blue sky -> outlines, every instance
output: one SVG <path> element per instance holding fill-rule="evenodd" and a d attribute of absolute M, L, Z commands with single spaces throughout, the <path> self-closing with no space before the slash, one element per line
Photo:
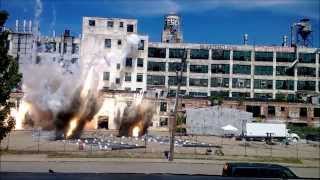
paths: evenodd
<path fill-rule="evenodd" d="M 81 33 L 81 28 L 82 16 L 116 17 L 127 18 L 134 18 L 138 19 L 138 31 L 142 34 L 148 34 L 151 41 L 160 41 L 164 15 L 171 12 L 178 12 L 182 17 L 183 25 L 184 42 L 227 44 L 240 44 L 244 33 L 249 34 L 249 43 L 268 45 L 281 45 L 282 35 L 290 35 L 290 25 L 295 22 L 304 17 L 310 18 L 313 26 L 313 47 L 320 47 L 320 38 L 319 34 L 320 28 L 320 0 L 227 0 L 223 1 L 213 0 L 0 0 L 1 5 L 0 9 L 5 9 L 11 14 L 6 26 L 13 27 L 16 19 L 23 20 L 23 19 L 34 20 L 35 14 L 36 1 L 40 1 L 42 5 L 42 11 L 40 15 L 40 29 L 41 33 L 46 35 L 51 34 L 53 28 L 58 35 L 65 29 L 70 29 L 72 34 L 77 35 Z"/>

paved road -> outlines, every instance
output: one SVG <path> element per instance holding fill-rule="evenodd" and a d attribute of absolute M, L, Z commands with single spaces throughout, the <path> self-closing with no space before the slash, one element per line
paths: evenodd
<path fill-rule="evenodd" d="M 48 172 L 49 168 L 59 173 L 126 173 L 138 173 L 151 174 L 155 173 L 174 174 L 196 174 L 217 175 L 221 175 L 223 165 L 219 164 L 199 163 L 174 163 L 152 162 L 110 162 L 106 161 L 98 162 L 87 162 L 81 161 L 77 162 L 61 161 L 53 162 L 55 161 L 48 162 L 38 161 L 40 162 L 14 161 L 9 162 L 1 162 L 1 172 L 34 172 L 39 173 Z M 288 167 L 292 170 L 300 177 L 319 178 L 320 177 L 319 168 Z"/>

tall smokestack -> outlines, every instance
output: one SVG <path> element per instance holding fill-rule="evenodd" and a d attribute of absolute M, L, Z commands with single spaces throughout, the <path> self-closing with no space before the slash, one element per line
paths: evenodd
<path fill-rule="evenodd" d="M 20 21 L 16 20 L 15 29 L 17 33 L 19 30 L 19 22 Z"/>
<path fill-rule="evenodd" d="M 26 32 L 26 20 L 23 20 L 23 32 Z"/>
<path fill-rule="evenodd" d="M 289 46 L 287 44 L 288 38 L 285 34 L 283 37 L 283 39 L 282 46 L 285 47 Z"/>
<path fill-rule="evenodd" d="M 245 33 L 243 36 L 243 43 L 244 45 L 248 45 L 248 34 Z"/>
<path fill-rule="evenodd" d="M 32 22 L 33 21 L 29 20 L 29 27 L 28 31 L 31 32 L 32 32 Z"/>

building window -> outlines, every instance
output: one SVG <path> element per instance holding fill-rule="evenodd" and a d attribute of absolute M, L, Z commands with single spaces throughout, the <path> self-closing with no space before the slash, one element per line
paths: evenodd
<path fill-rule="evenodd" d="M 77 44 L 73 43 L 72 44 L 72 54 L 77 54 L 79 51 L 79 46 Z"/>
<path fill-rule="evenodd" d="M 208 59 L 209 57 L 209 50 L 205 49 L 191 49 L 190 52 L 190 59 Z"/>
<path fill-rule="evenodd" d="M 108 81 L 109 81 L 110 76 L 110 72 L 104 72 L 103 75 L 103 80 Z"/>
<path fill-rule="evenodd" d="M 307 108 L 300 108 L 300 117 L 307 117 Z"/>
<path fill-rule="evenodd" d="M 121 66 L 120 66 L 119 62 L 116 66 L 118 67 L 115 67 L 119 70 Z"/>
<path fill-rule="evenodd" d="M 194 97 L 207 97 L 208 96 L 207 92 L 189 92 L 189 96 Z"/>
<path fill-rule="evenodd" d="M 143 75 L 141 74 L 137 74 L 136 81 L 139 82 L 143 82 Z"/>
<path fill-rule="evenodd" d="M 268 106 L 268 115 L 271 116 L 275 116 L 275 106 Z"/>
<path fill-rule="evenodd" d="M 190 65 L 190 72 L 193 73 L 208 73 L 208 66 L 206 65 Z"/>
<path fill-rule="evenodd" d="M 292 62 L 294 61 L 296 57 L 295 53 L 278 52 L 277 52 L 276 55 L 276 61 L 279 62 Z"/>
<path fill-rule="evenodd" d="M 294 76 L 294 72 L 293 68 L 288 69 L 290 68 L 286 66 L 277 66 L 276 69 L 276 75 L 279 76 Z"/>
<path fill-rule="evenodd" d="M 61 43 L 59 43 L 58 46 L 58 52 L 61 53 Z"/>
<path fill-rule="evenodd" d="M 248 92 L 232 92 L 232 98 L 250 98 L 250 93 Z"/>
<path fill-rule="evenodd" d="M 211 73 L 216 74 L 229 74 L 230 69 L 230 65 L 228 64 L 211 64 Z"/>
<path fill-rule="evenodd" d="M 232 81 L 232 87 L 235 88 L 249 88 L 250 90 L 251 84 L 251 80 L 249 79 L 243 79 L 237 78 L 233 78 Z"/>
<path fill-rule="evenodd" d="M 273 52 L 255 52 L 255 61 L 267 61 L 272 62 L 273 60 Z"/>
<path fill-rule="evenodd" d="M 166 49 L 164 48 L 148 48 L 148 57 L 161 58 L 165 58 L 166 56 Z"/>
<path fill-rule="evenodd" d="M 229 97 L 229 91 L 211 91 L 210 94 L 211 96 L 222 97 Z"/>
<path fill-rule="evenodd" d="M 125 81 L 127 82 L 131 82 L 131 73 L 125 73 Z"/>
<path fill-rule="evenodd" d="M 307 67 L 298 67 L 298 76 L 312 77 L 316 77 L 316 70 L 315 68 Z"/>
<path fill-rule="evenodd" d="M 273 75 L 273 67 L 271 66 L 255 66 L 254 72 L 255 70 L 255 75 Z"/>
<path fill-rule="evenodd" d="M 168 126 L 168 118 L 166 118 L 160 117 L 160 125 L 159 123 L 160 127 L 162 127 Z"/>
<path fill-rule="evenodd" d="M 263 100 L 272 99 L 272 94 L 270 93 L 254 93 L 254 98 Z"/>
<path fill-rule="evenodd" d="M 174 72 L 178 70 L 179 68 L 180 70 L 181 63 L 175 62 L 171 63 L 169 63 L 168 70 L 170 72 Z M 185 63 L 184 65 L 183 72 L 186 72 L 187 70 L 187 64 Z"/>
<path fill-rule="evenodd" d="M 320 108 L 314 108 L 314 117 L 320 117 Z"/>
<path fill-rule="evenodd" d="M 127 32 L 134 32 L 134 25 L 130 24 L 128 24 L 127 27 Z"/>
<path fill-rule="evenodd" d="M 292 80 L 276 80 L 276 89 L 289 90 L 294 90 L 294 81 Z"/>
<path fill-rule="evenodd" d="M 315 91 L 315 81 L 298 81 L 297 87 L 298 85 L 297 89 L 300 90 Z"/>
<path fill-rule="evenodd" d="M 211 87 L 224 87 L 228 88 L 229 86 L 229 78 L 211 78 Z"/>
<path fill-rule="evenodd" d="M 90 26 L 95 26 L 95 20 L 90 20 L 88 21 L 89 25 Z"/>
<path fill-rule="evenodd" d="M 127 57 L 126 59 L 125 66 L 128 67 L 132 67 L 132 58 L 131 57 Z"/>
<path fill-rule="evenodd" d="M 212 60 L 230 60 L 230 51 L 228 50 L 216 49 L 212 49 Z"/>
<path fill-rule="evenodd" d="M 281 107 L 281 110 L 282 112 L 285 111 L 285 107 Z"/>
<path fill-rule="evenodd" d="M 251 66 L 249 65 L 239 65 L 237 64 L 233 66 L 233 73 L 236 74 L 251 74 Z"/>
<path fill-rule="evenodd" d="M 170 48 L 169 51 L 169 58 L 176 58 L 180 59 L 183 58 L 185 49 L 176 49 Z"/>
<path fill-rule="evenodd" d="M 67 43 L 63 43 L 63 53 L 67 53 Z"/>
<path fill-rule="evenodd" d="M 119 25 L 120 28 L 123 28 L 124 24 L 123 22 L 120 22 Z"/>
<path fill-rule="evenodd" d="M 189 86 L 193 86 L 206 87 L 208 86 L 208 79 L 200 79 L 190 78 L 189 81 Z"/>
<path fill-rule="evenodd" d="M 116 78 L 116 84 L 120 84 L 120 78 Z"/>
<path fill-rule="evenodd" d="M 160 102 L 160 112 L 166 112 L 167 110 L 167 102 Z"/>
<path fill-rule="evenodd" d="M 233 60 L 244 61 L 251 61 L 251 51 L 234 51 L 233 54 Z"/>
<path fill-rule="evenodd" d="M 254 88 L 257 89 L 272 89 L 273 87 L 273 81 L 271 80 L 265 80 L 259 79 L 255 79 L 254 82 Z"/>
<path fill-rule="evenodd" d="M 104 47 L 105 45 L 105 48 L 111 48 L 111 39 L 105 39 L 104 45 L 105 43 Z"/>
<path fill-rule="evenodd" d="M 165 67 L 166 65 L 165 64 L 167 63 L 163 62 L 157 62 L 149 61 L 148 64 L 147 70 L 150 71 L 160 71 L 165 72 Z"/>
<path fill-rule="evenodd" d="M 315 63 L 316 58 L 316 54 L 314 53 L 299 53 L 299 62 L 302 63 Z"/>
<path fill-rule="evenodd" d="M 114 24 L 114 22 L 112 21 L 107 21 L 107 27 L 109 28 L 113 28 Z"/>
<path fill-rule="evenodd" d="M 247 105 L 246 107 L 246 111 L 249 112 L 251 112 L 253 115 L 253 117 L 259 117 L 261 114 L 261 110 L 260 106 L 255 106 Z"/>
<path fill-rule="evenodd" d="M 152 75 L 148 75 L 147 78 L 147 84 L 150 85 L 165 85 L 165 76 Z"/>
<path fill-rule="evenodd" d="M 77 63 L 78 59 L 79 58 L 72 58 L 71 61 L 72 65 L 73 64 Z"/>
<path fill-rule="evenodd" d="M 145 40 L 140 40 L 138 46 L 138 50 L 144 50 L 144 48 Z"/>
<path fill-rule="evenodd" d="M 122 40 L 118 40 L 117 42 L 118 46 L 121 46 L 122 44 Z"/>
<path fill-rule="evenodd" d="M 137 58 L 137 67 L 143 67 L 144 65 L 144 59 L 142 58 Z"/>
<path fill-rule="evenodd" d="M 168 82 L 169 83 L 167 84 L 172 85 L 176 86 L 178 83 L 177 84 L 178 81 L 176 76 L 169 76 L 168 79 L 169 77 Z M 183 86 L 187 86 L 186 85 L 187 78 L 186 77 L 182 77 L 181 81 L 181 85 Z"/>

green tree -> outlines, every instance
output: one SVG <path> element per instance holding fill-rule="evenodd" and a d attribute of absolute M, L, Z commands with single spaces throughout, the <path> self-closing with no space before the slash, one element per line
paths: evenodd
<path fill-rule="evenodd" d="M 9 97 L 10 99 L 10 94 L 20 81 L 21 79 L 21 75 L 18 71 L 18 63 L 17 59 L 13 58 L 14 57 L 8 55 L 8 38 L 9 32 L 6 30 L 4 30 L 4 25 L 9 15 L 6 11 L 0 11 L 0 142 L 6 135 L 8 133 L 14 128 L 15 124 L 15 120 L 9 116 L 10 108 Z"/>

